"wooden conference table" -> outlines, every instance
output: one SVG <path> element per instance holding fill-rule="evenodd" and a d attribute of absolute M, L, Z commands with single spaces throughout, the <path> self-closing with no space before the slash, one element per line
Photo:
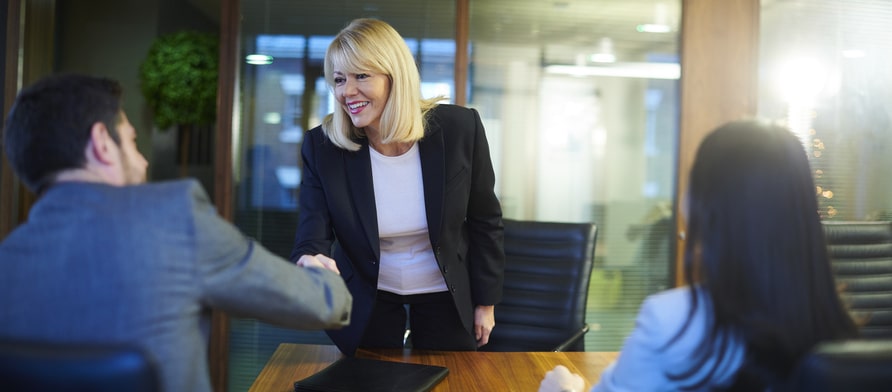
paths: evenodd
<path fill-rule="evenodd" d="M 582 375 L 588 388 L 598 381 L 602 370 L 617 357 L 617 352 L 455 352 L 391 349 L 360 350 L 356 357 L 444 366 L 449 369 L 449 375 L 432 390 L 436 392 L 457 391 L 536 391 L 545 373 L 559 364 L 567 366 L 572 372 Z M 294 382 L 320 370 L 343 356 L 334 345 L 314 345 L 281 343 L 250 388 L 249 392 L 292 392 Z"/>

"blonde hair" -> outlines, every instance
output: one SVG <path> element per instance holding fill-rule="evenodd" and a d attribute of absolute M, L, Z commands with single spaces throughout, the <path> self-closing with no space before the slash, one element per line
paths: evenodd
<path fill-rule="evenodd" d="M 330 89 L 334 92 L 334 69 L 346 73 L 357 73 L 370 72 L 386 75 L 391 83 L 390 93 L 381 115 L 380 123 L 382 143 L 401 142 L 413 142 L 421 139 L 424 135 L 424 119 L 428 111 L 445 98 L 441 96 L 429 99 L 422 99 L 420 89 L 420 76 L 414 58 L 404 40 L 395 29 L 385 22 L 375 19 L 362 18 L 353 20 L 349 25 L 339 32 L 327 49 L 324 62 L 324 73 Z M 323 119 L 322 127 L 326 136 L 337 146 L 350 151 L 356 151 L 361 147 L 355 140 L 365 136 L 362 130 L 356 128 L 345 111 L 339 108 Z"/>

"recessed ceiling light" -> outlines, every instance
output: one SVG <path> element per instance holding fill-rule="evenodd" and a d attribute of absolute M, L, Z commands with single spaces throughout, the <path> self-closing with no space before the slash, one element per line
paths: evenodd
<path fill-rule="evenodd" d="M 636 27 L 637 32 L 658 33 L 667 33 L 671 31 L 671 27 L 669 25 L 661 24 L 641 24 Z"/>
<path fill-rule="evenodd" d="M 847 50 L 843 50 L 842 53 L 843 57 L 848 58 L 862 58 L 866 56 L 866 53 L 862 50 L 854 49 L 851 49 Z"/>
<path fill-rule="evenodd" d="M 616 61 L 616 56 L 612 54 L 606 53 L 595 53 L 590 56 L 590 60 L 593 62 L 602 63 L 611 63 Z"/>
<path fill-rule="evenodd" d="M 254 65 L 267 65 L 273 63 L 273 57 L 269 55 L 259 54 L 251 54 L 246 56 L 246 63 Z"/>

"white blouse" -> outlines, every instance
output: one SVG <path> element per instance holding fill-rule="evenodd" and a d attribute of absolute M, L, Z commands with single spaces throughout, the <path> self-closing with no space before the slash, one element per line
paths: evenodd
<path fill-rule="evenodd" d="M 419 148 L 416 142 L 407 152 L 399 156 L 385 156 L 370 147 L 371 164 L 380 244 L 380 260 L 378 280 L 378 289 L 402 295 L 419 294 L 446 291 L 447 287 L 433 252 L 428 233 Z"/>

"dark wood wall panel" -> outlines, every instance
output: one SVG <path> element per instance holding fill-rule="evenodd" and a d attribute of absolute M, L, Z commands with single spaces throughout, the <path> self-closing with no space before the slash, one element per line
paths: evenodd
<path fill-rule="evenodd" d="M 470 10 L 469 0 L 455 0 L 456 9 L 455 24 L 455 46 L 454 77 L 455 95 L 454 100 L 455 104 L 463 106 L 467 104 L 467 92 L 468 74 L 469 58 L 468 54 L 469 32 L 469 8 Z"/>
<path fill-rule="evenodd" d="M 4 78 L 3 101 L 3 121 L 18 90 L 19 82 L 19 56 L 21 17 L 21 0 L 8 0 L 6 4 L 5 19 L 4 23 L 5 31 Z M 3 163 L 0 166 L 0 239 L 4 238 L 18 223 L 18 194 L 20 187 L 8 163 L 5 152 L 1 152 Z"/>
<path fill-rule="evenodd" d="M 683 235 L 685 227 L 684 217 L 680 208 L 687 190 L 690 169 L 699 143 L 712 129 L 728 121 L 757 115 L 757 79 L 760 0 L 683 0 L 682 7 L 681 62 L 681 104 L 676 215 L 679 235 L 677 265 L 677 283 L 681 284 L 681 270 L 684 245 Z"/>
<path fill-rule="evenodd" d="M 214 201 L 220 215 L 228 221 L 233 222 L 234 200 L 233 174 L 232 164 L 233 128 L 233 114 L 239 77 L 239 42 L 240 0 L 221 0 L 220 54 L 217 102 L 218 107 L 215 136 L 214 165 Z M 229 318 L 224 312 L 214 310 L 212 321 L 212 328 L 209 351 L 209 363 L 212 387 L 216 391 L 222 392 L 227 390 L 229 348 Z"/>

